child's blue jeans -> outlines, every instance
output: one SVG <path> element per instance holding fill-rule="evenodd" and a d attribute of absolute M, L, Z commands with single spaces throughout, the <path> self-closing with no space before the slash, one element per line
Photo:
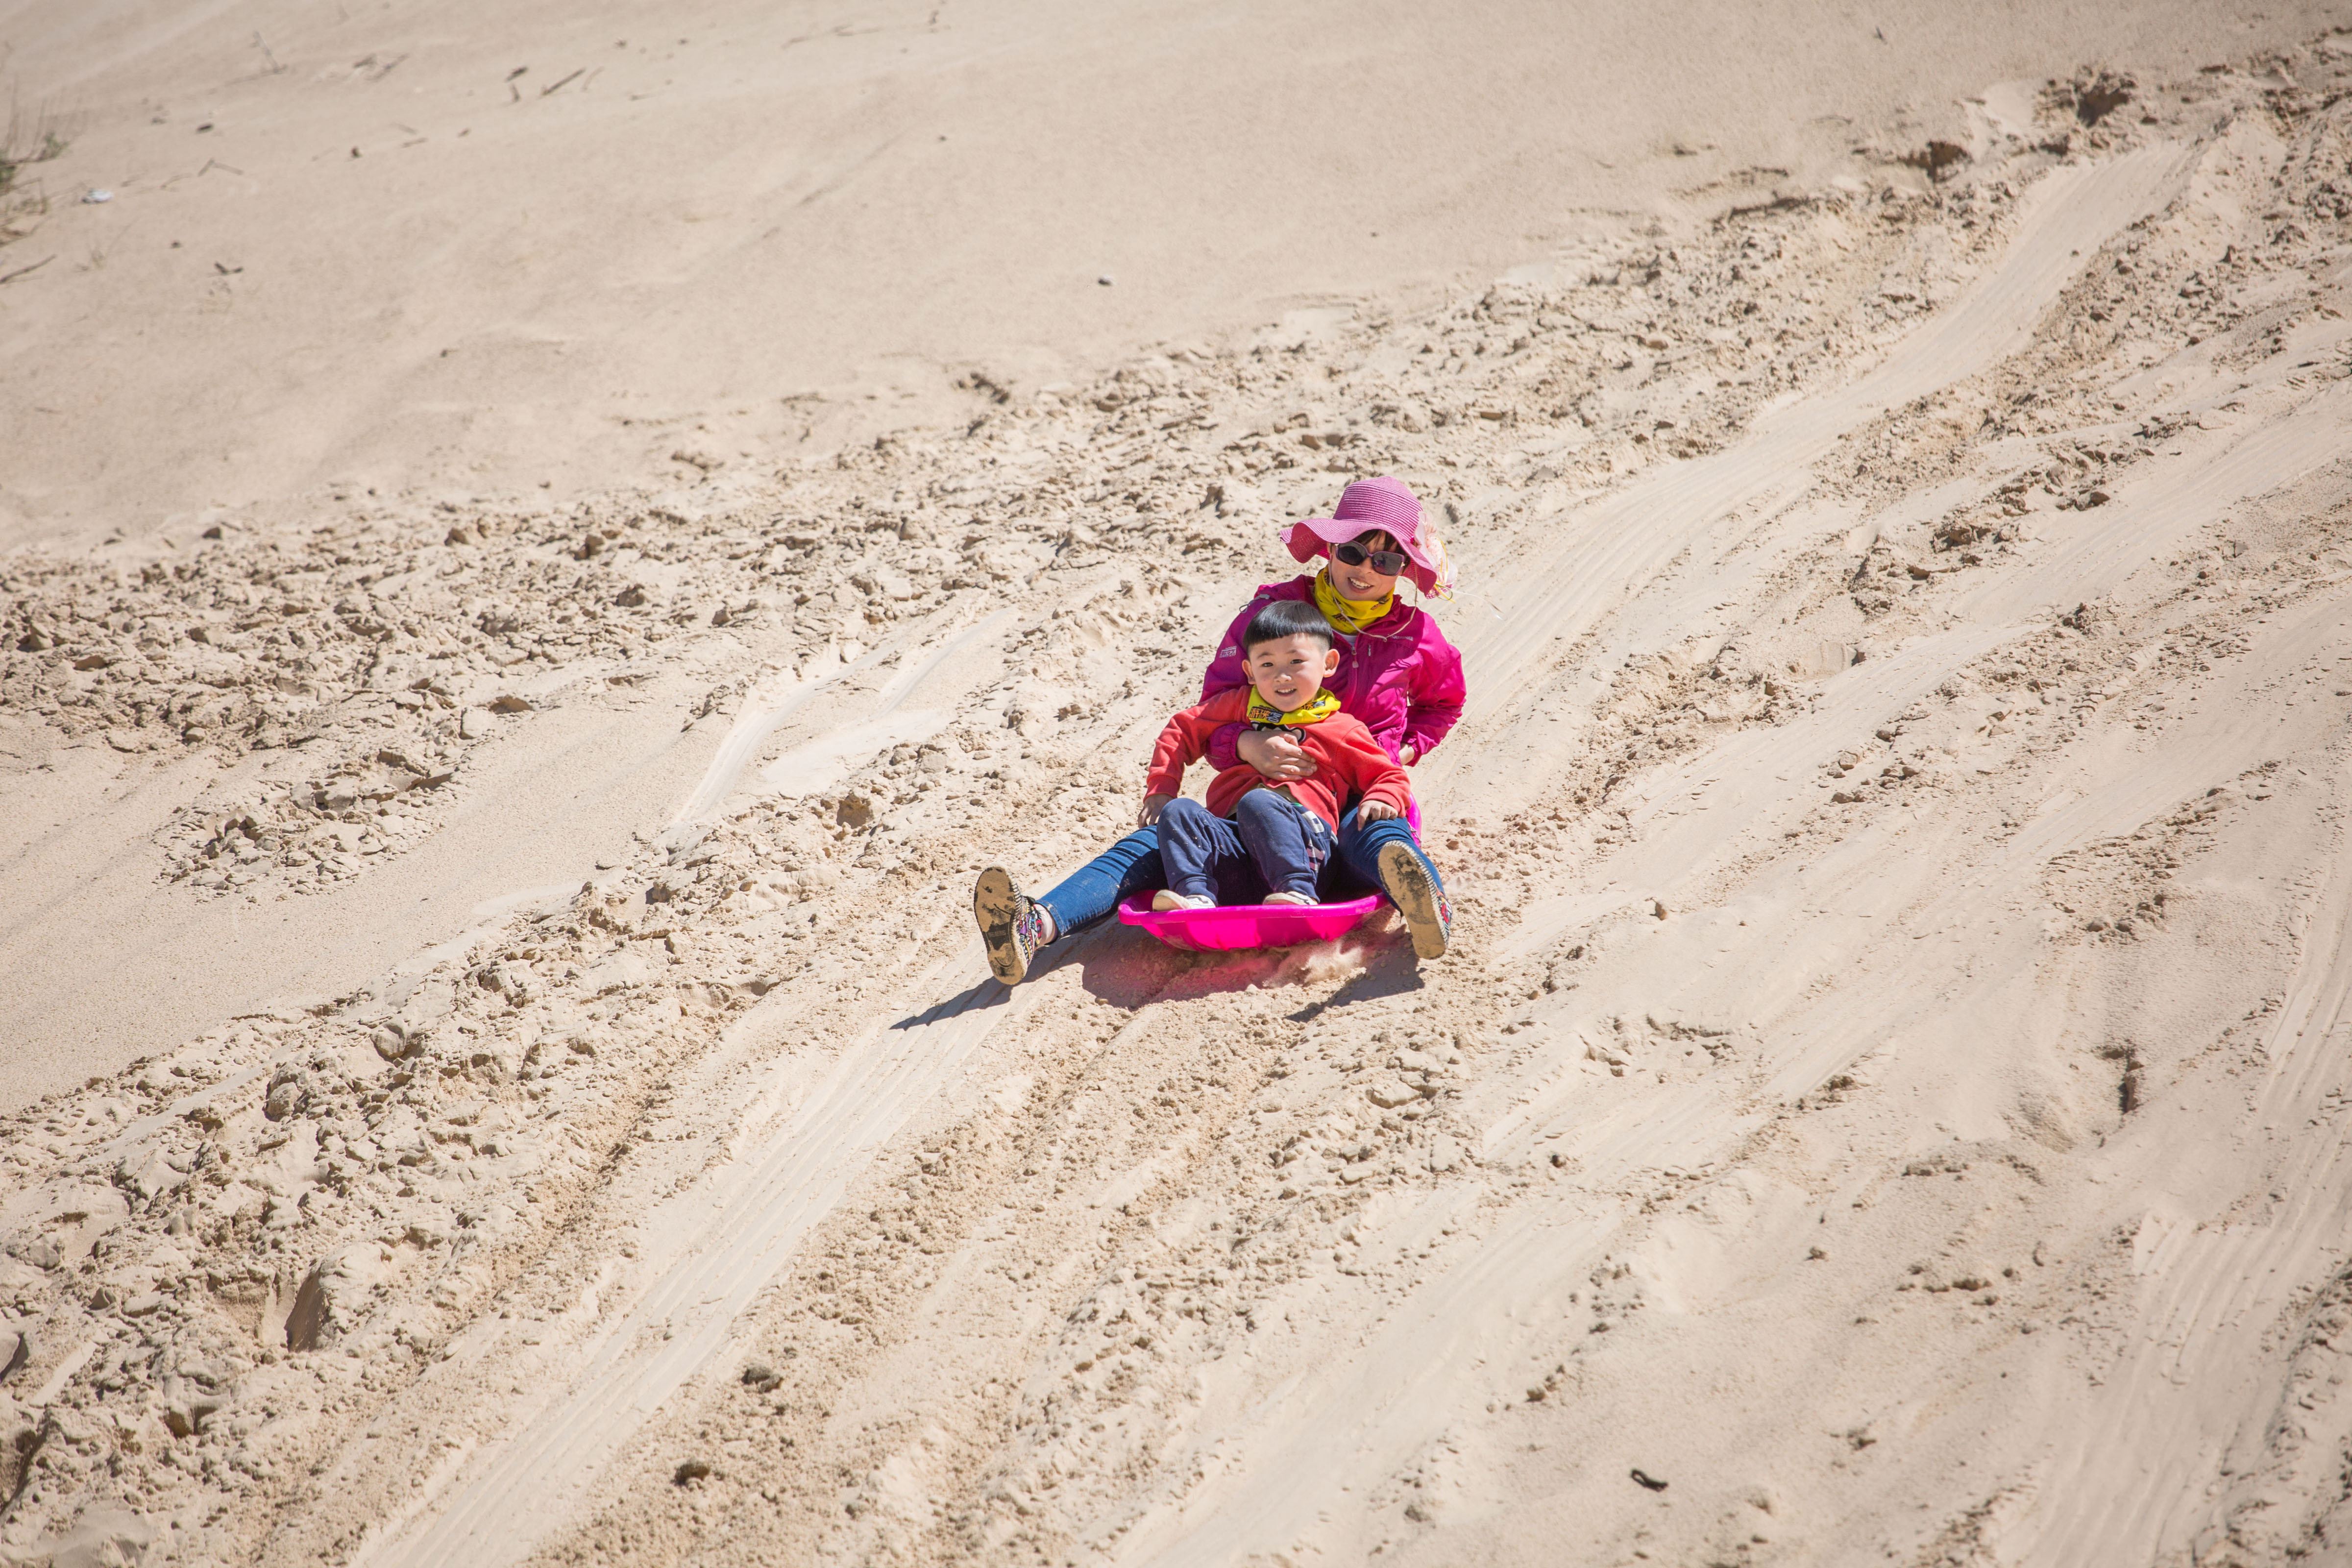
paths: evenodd
<path fill-rule="evenodd" d="M 1333 833 L 1321 819 L 1283 791 L 1262 788 L 1243 795 L 1231 819 L 1217 818 L 1202 804 L 1182 796 L 1168 803 L 1160 816 L 1160 850 L 1171 892 L 1231 904 L 1261 903 L 1269 892 L 1290 892 L 1314 902 L 1322 868 L 1331 854 Z"/>

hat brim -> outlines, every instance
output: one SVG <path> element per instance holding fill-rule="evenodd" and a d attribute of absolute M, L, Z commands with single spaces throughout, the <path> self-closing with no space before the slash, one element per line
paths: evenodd
<path fill-rule="evenodd" d="M 1326 552 L 1330 545 L 1349 542 L 1369 531 L 1388 531 L 1392 539 L 1398 536 L 1378 524 L 1358 520 L 1311 518 L 1297 521 L 1289 531 L 1286 542 L 1293 558 L 1303 564 Z M 1404 575 L 1424 596 L 1442 593 L 1438 574 L 1410 540 L 1400 540 L 1410 561 Z"/>

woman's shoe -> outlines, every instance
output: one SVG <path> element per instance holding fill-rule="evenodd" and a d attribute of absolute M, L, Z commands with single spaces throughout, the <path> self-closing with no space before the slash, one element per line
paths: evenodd
<path fill-rule="evenodd" d="M 1152 908 L 1155 912 L 1167 912 L 1215 908 L 1215 900 L 1207 897 L 1181 895 L 1171 890 L 1162 889 L 1154 894 Z"/>
<path fill-rule="evenodd" d="M 1450 941 L 1450 906 L 1418 856 L 1404 843 L 1390 842 L 1380 849 L 1377 864 L 1386 891 L 1398 909 L 1412 939 L 1417 956 L 1426 961 L 1445 955 Z"/>
<path fill-rule="evenodd" d="M 1009 986 L 1024 980 L 1038 952 L 1049 942 L 1050 916 L 1018 889 L 1003 868 L 991 867 L 980 873 L 973 893 L 973 908 L 993 977 Z"/>

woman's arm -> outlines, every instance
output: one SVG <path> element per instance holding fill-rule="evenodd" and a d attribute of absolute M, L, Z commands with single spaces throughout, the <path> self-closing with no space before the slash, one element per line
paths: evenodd
<path fill-rule="evenodd" d="M 1220 740 L 1230 731 L 1237 732 L 1232 745 L 1236 760 L 1224 765 L 1247 764 L 1270 780 L 1294 780 L 1310 776 L 1318 771 L 1318 764 L 1294 736 L 1276 731 L 1258 731 L 1245 724 L 1234 724 L 1218 731 Z"/>
<path fill-rule="evenodd" d="M 1410 761 L 1420 761 L 1443 741 L 1460 718 L 1467 693 L 1459 653 L 1431 624 L 1426 631 L 1408 685 L 1406 722 L 1400 755 Z"/>

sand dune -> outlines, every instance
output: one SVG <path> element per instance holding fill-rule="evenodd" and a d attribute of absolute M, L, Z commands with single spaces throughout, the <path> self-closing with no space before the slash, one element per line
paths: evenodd
<path fill-rule="evenodd" d="M 28 147 L 37 127 L 66 133 L 64 155 L 24 171 L 49 210 L 13 257 L 45 269 L 6 286 L 0 524 L 11 538 L 89 542 L 228 506 L 297 516 L 323 486 L 463 498 L 549 487 L 568 500 L 705 462 L 758 463 L 908 424 L 968 419 L 984 398 L 959 377 L 1033 389 L 1109 370 L 1142 344 L 1256 324 L 1288 309 L 1476 283 L 1630 215 L 1705 210 L 1783 184 L 1814 185 L 1968 129 L 1961 100 L 1988 83 L 2118 61 L 2179 73 L 2310 32 L 2300 7 L 2256 19 L 2189 3 L 2018 7 L 1990 26 L 1970 10 L 1908 1 L 1871 13 L 1493 3 L 1446 8 L 1233 5 L 715 4 L 681 17 L 619 6 L 410 5 L 352 9 L 262 0 L 200 8 L 114 0 L 0 7 L 0 66 Z"/>
<path fill-rule="evenodd" d="M 394 466 L 303 497 L 338 440 L 252 478 L 259 499 L 89 544 L 38 507 L 8 558 L 1 691 L 14 1112 L 0 1152 L 0 1563 L 1118 1562 L 2263 1563 L 2325 1560 L 2345 1531 L 2343 1051 L 2352 892 L 2339 854 L 2352 674 L 2345 211 L 2352 54 L 2311 26 L 2283 52 L 1996 88 L 1954 111 L 1968 153 L 1939 174 L 1852 153 L 1727 202 L 1632 169 L 1644 201 L 1498 279 L 1507 203 L 1434 204 L 1396 270 L 1203 269 L 1127 315 L 1044 330 L 1045 294 L 973 329 L 1062 357 L 839 443 L 852 420 L 652 476 L 583 397 L 536 391 L 576 424 L 437 447 L 368 416 Z M 1372 472 L 1404 477 L 1447 522 L 1464 584 L 1437 612 L 1466 656 L 1472 708 L 1414 781 L 1459 912 L 1455 952 L 1426 964 L 1385 921 L 1320 948 L 1208 958 L 1099 930 L 1011 992 L 987 980 L 966 907 L 973 871 L 1000 859 L 1042 887 L 1120 830 L 1150 741 L 1249 585 L 1279 573 L 1276 527 Z M 559 493 L 438 493 L 430 468 L 602 443 Z M 90 24 L 93 83 L 195 49 L 129 11 Z M 971 77 L 1023 69 L 1026 18 L 1000 13 L 950 46 Z M 805 362 L 835 375 L 888 335 L 847 323 Z M 944 338 L 912 313 L 898 325 L 938 397 Z M 659 359 L 660 310 L 608 334 L 611 353 Z M 1176 59 L 1223 24 L 1200 13 L 1136 24 L 1163 28 Z M 1286 291 L 1361 285 L 1363 297 L 1278 310 Z"/>

